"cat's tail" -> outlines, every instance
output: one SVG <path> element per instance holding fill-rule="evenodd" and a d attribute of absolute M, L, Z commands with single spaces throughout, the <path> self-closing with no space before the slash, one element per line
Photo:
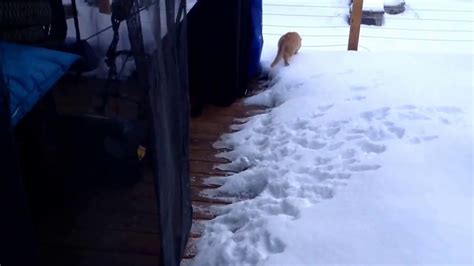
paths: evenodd
<path fill-rule="evenodd" d="M 274 60 L 271 65 L 271 69 L 272 68 L 277 64 L 279 63 L 279 62 L 282 58 L 282 48 L 283 47 L 279 46 L 277 54 Z"/>

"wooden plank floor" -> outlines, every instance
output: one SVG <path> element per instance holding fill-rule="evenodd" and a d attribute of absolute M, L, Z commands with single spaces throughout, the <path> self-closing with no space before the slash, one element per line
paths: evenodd
<path fill-rule="evenodd" d="M 40 242 L 43 252 L 43 262 L 48 261 L 47 265 L 102 265 L 106 261 L 112 263 L 109 265 L 131 265 L 126 263 L 138 259 L 139 263 L 133 265 L 158 265 L 160 242 L 158 227 L 158 215 L 153 185 L 146 180 L 152 178 L 144 178 L 134 185 L 121 187 L 103 187 L 84 192 L 75 200 L 82 201 L 77 205 L 73 205 L 69 211 L 50 212 L 48 216 L 42 218 L 39 226 Z M 77 257 L 81 259 L 70 260 Z M 54 264 L 50 261 L 58 261 Z"/>
<path fill-rule="evenodd" d="M 160 249 L 159 218 L 151 172 L 145 169 L 145 176 L 133 184 L 119 186 L 114 184 L 82 189 L 73 196 L 63 197 L 60 186 L 55 189 L 51 189 L 51 193 L 56 193 L 52 202 L 63 201 L 60 207 L 52 207 L 45 203 L 35 220 L 39 237 L 41 265 L 56 266 L 102 266 L 106 265 L 123 266 L 137 265 L 144 266 L 158 266 L 160 255 Z M 54 90 L 58 112 L 64 114 L 96 114 L 94 107 L 99 99 L 94 95 L 105 86 L 105 81 L 82 79 L 78 81 L 68 80 L 61 81 Z M 112 100 L 110 106 L 106 111 L 109 116 L 114 112 L 119 113 L 119 117 L 134 118 L 137 114 L 137 105 L 132 102 L 116 103 Z M 138 98 L 135 86 L 127 85 L 120 89 L 129 90 L 128 94 Z M 41 187 L 36 194 L 42 194 Z M 68 181 L 68 177 L 64 176 L 64 180 Z"/>
<path fill-rule="evenodd" d="M 112 265 L 117 266 L 124 265 L 157 266 L 159 261 L 160 239 L 158 229 L 158 215 L 152 177 L 149 170 L 142 180 L 130 186 L 119 188 L 115 187 L 89 190 L 79 199 L 81 207 L 65 206 L 63 210 L 50 212 L 42 216 L 38 224 L 43 265 L 94 266 Z M 202 190 L 216 188 L 216 186 L 204 184 L 203 179 L 209 176 L 227 175 L 232 174 L 214 169 L 215 164 L 226 163 L 225 159 L 214 157 L 219 151 L 211 146 L 222 134 L 230 131 L 230 125 L 237 123 L 236 118 L 244 118 L 264 111 L 260 108 L 250 108 L 244 105 L 241 100 L 228 107 L 218 107 L 208 106 L 200 117 L 191 119 L 190 130 L 190 167 L 193 210 L 193 225 L 184 260 L 192 259 L 196 254 L 195 243 L 202 233 L 205 223 L 215 217 L 211 207 L 230 203 L 225 201 L 207 198 L 200 195 Z M 63 84 L 57 90 L 58 110 L 63 113 L 81 113 L 94 114 L 94 100 L 92 96 L 103 83 L 87 80 Z M 112 103 L 110 112 L 120 113 L 120 117 L 135 116 L 136 106 L 132 103 L 128 106 Z M 129 95 L 133 95 L 134 91 L 130 91 Z"/>

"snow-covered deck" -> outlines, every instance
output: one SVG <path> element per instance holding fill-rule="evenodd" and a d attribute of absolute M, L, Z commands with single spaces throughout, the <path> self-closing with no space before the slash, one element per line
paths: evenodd
<path fill-rule="evenodd" d="M 216 169 L 214 165 L 230 162 L 225 159 L 214 156 L 223 151 L 213 147 L 213 143 L 217 141 L 222 134 L 232 131 L 231 126 L 248 117 L 265 111 L 257 107 L 244 106 L 243 101 L 238 101 L 228 107 L 215 107 L 211 106 L 207 107 L 201 116 L 191 120 L 190 129 L 190 167 L 193 209 L 193 224 L 187 249 L 184 258 L 184 262 L 193 258 L 196 254 L 195 244 L 202 234 L 205 223 L 215 217 L 215 208 L 229 204 L 231 201 L 206 197 L 202 195 L 203 190 L 217 188 L 218 186 L 211 184 L 206 184 L 204 179 L 210 176 L 226 176 L 233 173 Z"/>

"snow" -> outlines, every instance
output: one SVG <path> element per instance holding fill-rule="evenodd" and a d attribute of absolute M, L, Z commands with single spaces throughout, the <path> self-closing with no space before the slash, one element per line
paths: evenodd
<path fill-rule="evenodd" d="M 273 235 L 290 244 L 285 252 L 270 257 L 266 264 L 273 265 L 280 263 L 284 265 L 291 265 L 295 263 L 311 264 L 315 262 L 322 264 L 340 263 L 345 264 L 398 264 L 402 265 L 425 264 L 442 264 L 451 265 L 472 263 L 472 176 L 463 171 L 472 171 L 472 153 L 466 151 L 465 145 L 471 145 L 466 134 L 446 131 L 446 135 L 450 136 L 449 141 L 442 141 L 425 143 L 421 146 L 404 143 L 394 143 L 381 160 L 383 166 L 376 173 L 360 174 L 352 180 L 350 185 L 331 200 L 323 202 L 304 211 L 301 219 L 283 226 L 279 225 L 272 228 Z M 412 154 L 408 160 L 400 160 L 404 154 Z M 442 167 L 429 167 L 433 163 Z M 303 231 L 297 228 L 312 228 Z M 308 249 L 312 251 L 301 254 Z M 286 232 L 294 232 L 290 236 Z"/>
<path fill-rule="evenodd" d="M 384 12 L 384 1 L 382 0 L 364 0 L 363 3 L 363 11 L 382 12 Z"/>
<path fill-rule="evenodd" d="M 385 6 L 395 6 L 400 5 L 406 2 L 404 1 L 406 0 L 385 0 L 383 1 Z"/>
<path fill-rule="evenodd" d="M 218 155 L 232 161 L 217 168 L 239 172 L 228 177 L 210 177 L 206 182 L 223 185 L 217 189 L 207 190 L 203 194 L 212 197 L 232 199 L 236 203 L 214 209 L 219 215 L 206 225 L 193 265 L 406 265 L 473 265 L 473 259 L 473 129 L 473 84 L 472 24 L 460 22 L 412 21 L 413 8 L 464 10 L 469 12 L 453 13 L 438 12 L 438 18 L 472 20 L 472 7 L 470 1 L 433 1 L 415 0 L 407 1 L 407 13 L 392 17 L 387 15 L 383 31 L 372 30 L 374 34 L 399 38 L 428 38 L 463 38 L 472 42 L 441 42 L 421 40 L 398 41 L 365 39 L 363 32 L 376 27 L 363 27 L 361 43 L 370 48 L 355 52 L 341 51 L 347 48 L 332 46 L 332 50 L 317 45 L 331 45 L 331 37 L 312 38 L 307 36 L 349 31 L 342 19 L 347 9 L 317 8 L 319 17 L 309 17 L 316 9 L 295 7 L 316 4 L 311 1 L 274 1 L 264 1 L 264 32 L 274 31 L 276 35 L 266 35 L 262 63 L 271 75 L 269 89 L 246 100 L 247 104 L 268 106 L 268 112 L 250 118 L 245 124 L 232 126 L 240 131 L 224 135 L 213 146 L 232 150 Z M 298 55 L 290 59 L 290 67 L 278 66 L 270 71 L 269 66 L 275 54 L 278 34 L 295 29 L 303 35 L 303 46 Z M 395 27 L 418 29 L 446 29 L 446 32 L 427 32 L 423 33 L 391 29 Z M 318 5 L 335 7 L 347 1 L 318 1 Z M 308 17 L 289 17 L 267 14 L 302 14 Z M 272 23 L 288 27 L 271 27 Z M 400 18 L 411 18 L 401 24 Z M 467 31 L 452 33 L 449 29 Z M 420 17 L 429 18 L 420 12 Z"/>

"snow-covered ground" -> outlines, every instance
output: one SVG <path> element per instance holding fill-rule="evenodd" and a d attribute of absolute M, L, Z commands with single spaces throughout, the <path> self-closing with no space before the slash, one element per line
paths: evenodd
<path fill-rule="evenodd" d="M 269 112 L 252 117 L 245 124 L 234 126 L 241 131 L 222 136 L 216 147 L 233 149 L 219 155 L 233 161 L 218 168 L 240 172 L 228 177 L 210 177 L 208 182 L 222 185 L 219 189 L 204 192 L 209 196 L 235 199 L 237 203 L 214 210 L 220 215 L 208 223 L 199 243 L 194 265 L 427 265 L 473 265 L 473 180 L 473 77 L 472 30 L 473 10 L 471 1 L 441 1 L 407 0 L 407 11 L 404 15 L 387 16 L 383 28 L 364 26 L 361 31 L 361 45 L 367 48 L 357 52 L 346 52 L 348 26 L 344 24 L 344 10 L 335 18 L 335 9 L 319 8 L 317 14 L 326 9 L 329 15 L 315 19 L 271 14 L 292 14 L 292 7 L 279 7 L 272 4 L 335 6 L 348 3 L 336 0 L 316 1 L 264 0 L 265 45 L 262 57 L 263 66 L 268 67 L 273 59 L 279 35 L 287 31 L 299 31 L 303 37 L 303 46 L 298 55 L 291 59 L 289 67 L 278 66 L 270 72 L 272 80 L 268 90 L 247 100 L 248 104 L 266 105 Z M 429 17 L 417 10 L 458 10 L 450 13 L 438 12 L 434 17 L 446 20 L 470 20 L 472 23 L 412 19 Z M 431 41 L 436 38 L 445 40 L 462 39 L 470 42 Z M 391 36 L 398 39 L 363 38 L 369 36 Z M 312 8 L 303 8 L 296 12 L 316 13 Z M 337 45 L 336 39 L 342 46 L 329 47 L 340 51 L 328 51 L 327 45 Z M 345 38 L 323 37 L 345 33 Z M 418 32 L 405 29 L 440 30 Z M 271 29 L 278 35 L 267 35 Z M 284 28 L 269 25 L 289 25 Z"/>
<path fill-rule="evenodd" d="M 376 52 L 383 51 L 414 51 L 418 53 L 457 53 L 461 54 L 474 52 L 473 36 L 474 20 L 474 2 L 469 0 L 406 0 L 406 11 L 398 15 L 384 14 L 385 20 L 383 27 L 362 25 L 360 33 L 359 50 L 364 51 Z M 349 32 L 347 23 L 348 5 L 348 0 L 322 0 L 318 1 L 306 0 L 263 0 L 264 6 L 263 28 L 266 45 L 272 45 L 265 52 L 273 52 L 273 47 L 284 32 L 297 30 L 302 36 L 305 50 L 315 49 L 322 50 L 337 50 L 342 51 L 347 49 L 347 41 Z"/>

